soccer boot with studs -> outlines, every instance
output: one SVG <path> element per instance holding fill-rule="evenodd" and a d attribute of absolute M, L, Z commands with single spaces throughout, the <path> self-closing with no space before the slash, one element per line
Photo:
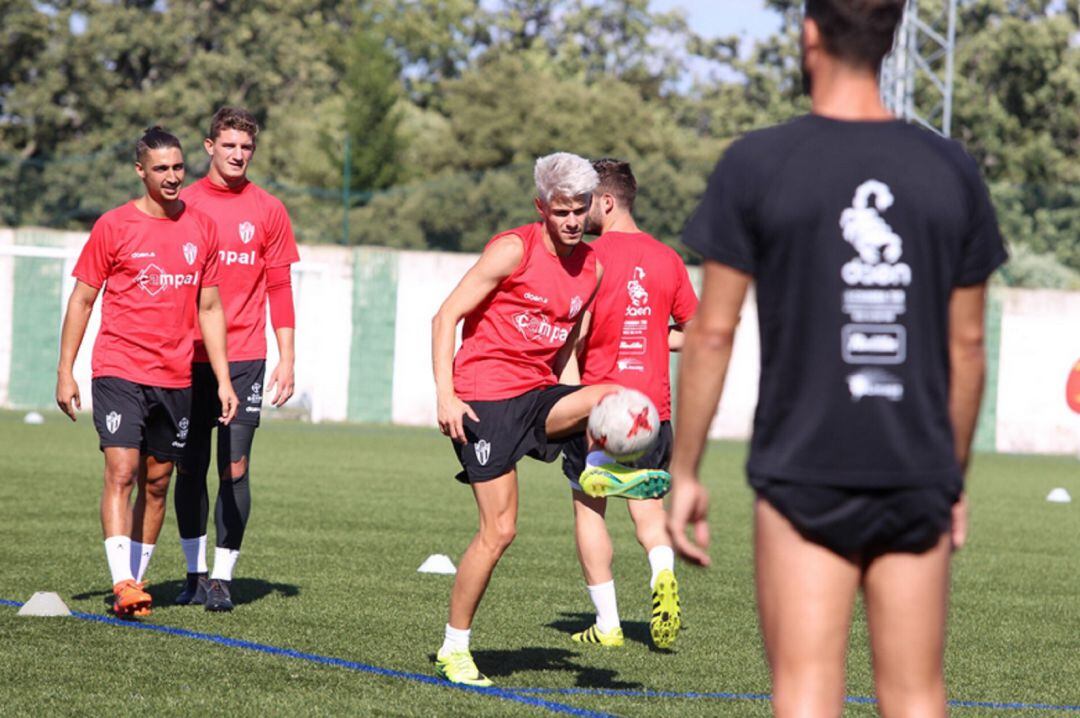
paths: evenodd
<path fill-rule="evenodd" d="M 461 684 L 478 687 L 489 687 L 493 685 L 492 681 L 480 672 L 468 650 L 461 650 L 444 654 L 440 651 L 436 657 L 435 666 L 437 674 L 451 683 Z"/>
<path fill-rule="evenodd" d="M 602 632 L 595 623 L 588 628 L 571 636 L 572 641 L 582 643 L 597 644 L 606 647 L 621 647 L 624 643 L 624 635 L 620 626 L 616 626 L 608 632 Z"/>
<path fill-rule="evenodd" d="M 652 610 L 650 622 L 650 635 L 655 646 L 659 648 L 671 648 L 681 628 L 681 609 L 678 591 L 678 584 L 672 571 L 668 569 L 664 569 L 659 573 L 655 582 L 652 594 Z"/>
<path fill-rule="evenodd" d="M 670 489 L 671 478 L 668 472 L 656 469 L 634 469 L 618 463 L 610 463 L 596 466 L 587 466 L 579 478 L 579 483 L 584 493 L 592 497 L 616 497 L 634 500 L 643 500 L 663 497 Z"/>

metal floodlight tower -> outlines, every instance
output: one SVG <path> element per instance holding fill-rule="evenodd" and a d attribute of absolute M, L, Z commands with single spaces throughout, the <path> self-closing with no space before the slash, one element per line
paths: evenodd
<path fill-rule="evenodd" d="M 881 89 L 883 101 L 890 110 L 900 118 L 920 124 L 946 137 L 950 135 L 952 114 L 954 57 L 956 33 L 957 0 L 908 0 L 902 23 L 898 30 L 894 50 L 884 60 L 881 72 Z"/>

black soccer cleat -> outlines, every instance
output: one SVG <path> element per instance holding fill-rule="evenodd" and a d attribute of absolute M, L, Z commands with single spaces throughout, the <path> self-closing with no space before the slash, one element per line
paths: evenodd
<path fill-rule="evenodd" d="M 225 580 L 215 579 L 211 579 L 206 593 L 205 606 L 205 610 L 217 612 L 225 612 L 233 610 L 234 606 L 230 593 L 230 582 Z"/>
<path fill-rule="evenodd" d="M 194 604 L 201 605 L 206 602 L 207 592 L 209 586 L 208 573 L 188 573 L 184 589 L 174 598 L 174 603 L 178 605 L 189 605 Z"/>

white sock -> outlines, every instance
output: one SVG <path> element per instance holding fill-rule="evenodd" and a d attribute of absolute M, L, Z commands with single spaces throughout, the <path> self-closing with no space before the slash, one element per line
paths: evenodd
<path fill-rule="evenodd" d="M 205 534 L 196 538 L 190 539 L 180 538 L 182 549 L 186 559 L 188 573 L 207 573 L 206 553 L 207 537 Z"/>
<path fill-rule="evenodd" d="M 597 613 L 596 625 L 599 630 L 604 633 L 608 633 L 615 628 L 620 626 L 614 581 L 612 580 L 604 583 L 587 587 Z"/>
<path fill-rule="evenodd" d="M 231 581 L 234 567 L 239 555 L 239 550 L 216 547 L 215 550 L 213 571 L 210 577 L 211 579 Z"/>
<path fill-rule="evenodd" d="M 674 553 L 672 547 L 664 545 L 660 545 L 655 547 L 648 552 L 648 560 L 651 568 L 652 574 L 650 582 L 650 588 L 654 588 L 659 573 L 665 569 L 674 572 Z"/>
<path fill-rule="evenodd" d="M 126 580 L 135 580 L 131 568 L 131 542 L 129 536 L 118 535 L 106 538 L 104 542 L 106 555 L 112 579 L 113 584 Z"/>
<path fill-rule="evenodd" d="M 471 629 L 457 629 L 446 623 L 444 642 L 439 651 L 439 655 L 448 655 L 451 653 L 461 651 L 468 651 L 471 633 Z"/>
<path fill-rule="evenodd" d="M 586 466 L 599 466 L 615 462 L 616 461 L 602 450 L 594 450 L 587 455 L 586 460 Z"/>
<path fill-rule="evenodd" d="M 130 554 L 131 558 L 131 572 L 134 578 L 138 582 L 142 582 L 144 576 L 155 548 L 155 544 L 146 544 L 132 540 Z"/>

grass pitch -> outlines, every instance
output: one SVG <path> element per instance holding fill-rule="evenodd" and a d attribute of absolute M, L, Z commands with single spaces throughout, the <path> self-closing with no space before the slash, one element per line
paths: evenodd
<path fill-rule="evenodd" d="M 417 574 L 416 569 L 430 553 L 447 553 L 457 562 L 476 526 L 472 494 L 451 478 L 457 466 L 445 439 L 433 431 L 380 427 L 267 423 L 256 436 L 252 466 L 253 513 L 233 588 L 238 608 L 231 615 L 169 605 L 185 573 L 171 508 L 146 580 L 157 606 L 144 625 L 195 632 L 351 662 L 340 666 L 170 633 L 86 620 L 19 618 L 13 606 L 0 606 L 0 715 L 58 715 L 437 715 L 499 716 L 567 713 L 639 716 L 768 716 L 766 701 L 720 694 L 765 694 L 770 690 L 754 612 L 750 547 L 750 493 L 742 477 L 743 444 L 712 444 L 704 471 L 712 493 L 713 569 L 678 569 L 687 624 L 671 653 L 648 647 L 648 569 L 626 513 L 613 501 L 608 517 L 616 545 L 615 575 L 628 645 L 612 651 L 570 643 L 569 636 L 593 620 L 575 555 L 569 493 L 556 465 L 522 462 L 519 537 L 498 568 L 474 626 L 474 657 L 505 693 L 461 691 L 414 677 L 432 675 L 431 657 L 441 641 L 451 577 Z M 1080 504 L 1048 504 L 1043 498 L 1060 485 L 1080 500 L 1080 468 L 1075 459 L 979 455 L 969 482 L 972 510 L 970 544 L 956 559 L 947 665 L 951 699 L 1002 705 L 953 708 L 959 716 L 1076 715 L 1080 708 Z M 0 599 L 23 602 L 36 590 L 57 591 L 74 611 L 103 616 L 110 588 L 98 518 L 102 461 L 88 414 L 75 425 L 55 413 L 41 426 L 23 425 L 21 413 L 0 412 Z M 865 623 L 860 614 L 853 629 L 849 662 L 849 696 L 873 696 Z M 851 703 L 846 715 L 874 716 L 873 705 Z M 357 669 L 367 666 L 394 672 L 383 676 Z"/>

